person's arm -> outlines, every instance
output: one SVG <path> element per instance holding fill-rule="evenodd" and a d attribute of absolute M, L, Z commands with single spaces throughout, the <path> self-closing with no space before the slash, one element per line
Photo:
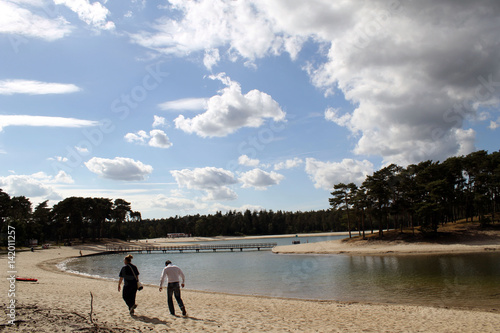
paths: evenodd
<path fill-rule="evenodd" d="M 121 284 L 123 280 L 123 277 L 121 277 L 119 278 L 118 287 L 118 291 L 121 291 Z"/>
<path fill-rule="evenodd" d="M 164 268 L 162 272 L 160 283 L 159 289 L 160 293 L 162 291 L 162 287 L 166 276 L 166 269 Z"/>

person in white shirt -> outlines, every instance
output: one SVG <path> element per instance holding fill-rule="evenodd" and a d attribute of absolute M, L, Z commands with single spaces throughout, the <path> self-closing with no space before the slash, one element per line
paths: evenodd
<path fill-rule="evenodd" d="M 185 285 L 185 278 L 184 274 L 181 269 L 177 266 L 172 264 L 170 260 L 167 260 L 165 263 L 166 267 L 162 271 L 159 290 L 161 293 L 166 278 L 167 280 L 167 298 L 169 310 L 172 315 L 175 315 L 175 311 L 172 296 L 174 295 L 179 307 L 180 307 L 183 316 L 188 316 L 183 302 L 181 296 L 180 285 L 183 289 Z"/>

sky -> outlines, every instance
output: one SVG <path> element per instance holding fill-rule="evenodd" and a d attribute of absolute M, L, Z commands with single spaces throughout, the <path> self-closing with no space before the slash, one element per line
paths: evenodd
<path fill-rule="evenodd" d="M 461 1 L 453 0 L 369 0 L 226 0 L 1 0 L 0 5 L 0 188 L 11 196 L 27 196 L 34 206 L 48 199 L 50 206 L 70 196 L 124 199 L 146 219 L 243 210 L 304 211 L 329 209 L 328 199 L 335 184 L 352 182 L 360 186 L 366 176 L 392 163 L 403 166 L 428 160 L 439 161 L 480 150 L 499 151 L 500 112 L 500 2 L 496 0 Z"/>

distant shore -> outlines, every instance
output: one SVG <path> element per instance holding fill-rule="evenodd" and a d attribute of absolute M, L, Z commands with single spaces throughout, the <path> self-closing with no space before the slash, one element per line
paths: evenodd
<path fill-rule="evenodd" d="M 418 255 L 429 254 L 449 254 L 470 253 L 500 251 L 500 239 L 494 240 L 473 241 L 466 243 L 444 244 L 425 242 L 414 243 L 400 242 L 372 241 L 362 240 L 351 243 L 341 240 L 336 240 L 314 243 L 280 246 L 273 248 L 273 253 L 290 254 L 337 254 L 360 255 L 409 255 L 414 254 Z"/>
<path fill-rule="evenodd" d="M 489 231 L 488 233 L 491 237 L 478 239 L 473 237 L 471 239 L 445 243 L 425 241 L 419 242 L 409 242 L 398 240 L 394 241 L 388 240 L 363 240 L 347 241 L 348 232 L 301 233 L 295 234 L 252 236 L 235 237 L 231 236 L 203 237 L 169 238 L 160 238 L 132 241 L 131 244 L 146 244 L 160 246 L 166 245 L 170 243 L 183 244 L 190 244 L 198 242 L 203 242 L 227 240 L 257 239 L 307 237 L 332 236 L 344 236 L 346 238 L 321 242 L 305 243 L 300 244 L 276 246 L 272 251 L 278 254 L 335 254 L 358 255 L 399 255 L 422 254 L 452 254 L 485 252 L 500 251 L 500 231 Z M 357 233 L 352 232 L 353 236 L 357 236 Z"/>
<path fill-rule="evenodd" d="M 484 228 L 477 223 L 462 221 L 445 225 L 440 228 L 440 232 L 433 237 L 429 235 L 425 237 L 417 232 L 415 235 L 408 230 L 402 233 L 398 230 L 393 230 L 384 232 L 385 237 L 379 238 L 377 231 L 373 234 L 366 233 L 366 239 L 362 239 L 357 233 L 352 232 L 353 239 L 343 239 L 314 243 L 282 246 L 278 246 L 273 249 L 273 253 L 319 254 L 377 255 L 446 254 L 472 253 L 500 251 L 500 229 L 496 227 Z"/>

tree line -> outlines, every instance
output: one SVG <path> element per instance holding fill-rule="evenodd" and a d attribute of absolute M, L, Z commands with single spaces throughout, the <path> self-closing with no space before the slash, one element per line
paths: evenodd
<path fill-rule="evenodd" d="M 382 236 L 384 229 L 395 228 L 410 228 L 414 230 L 417 225 L 422 232 L 436 232 L 440 224 L 464 219 L 469 220 L 476 216 L 483 226 L 495 220 L 499 201 L 500 175 L 500 151 L 489 154 L 483 150 L 464 156 L 448 158 L 443 162 L 426 161 L 404 167 L 392 164 L 381 169 L 368 176 L 360 187 L 352 183 L 346 184 L 342 183 L 336 184 L 329 200 L 332 209 L 341 213 L 348 230 L 362 230 L 378 228 Z"/>
<path fill-rule="evenodd" d="M 0 212 L 1 234 L 4 239 L 9 225 L 16 228 L 16 242 L 25 246 L 28 240 L 37 239 L 39 243 L 50 241 L 63 242 L 94 240 L 105 238 L 116 238 L 125 240 L 164 237 L 169 233 L 184 233 L 196 236 L 212 236 L 225 235 L 229 236 L 285 234 L 334 231 L 357 231 L 364 234 L 364 230 L 378 229 L 381 235 L 385 229 L 406 228 L 418 228 L 425 232 L 435 232 L 441 223 L 452 222 L 462 218 L 469 219 L 477 215 L 483 225 L 495 220 L 499 199 L 500 175 L 500 151 L 489 154 L 485 151 L 478 151 L 465 156 L 449 158 L 443 162 L 426 161 L 410 165 L 405 168 L 392 164 L 377 171 L 367 177 L 361 186 L 340 183 L 335 185 L 329 199 L 331 209 L 304 212 L 268 211 L 233 211 L 204 215 L 199 214 L 156 219 L 142 219 L 140 212 L 132 211 L 130 203 L 122 199 L 69 197 L 49 208 L 46 200 L 33 209 L 30 200 L 23 196 L 10 196 L 0 188 Z"/>
<path fill-rule="evenodd" d="M 9 226 L 16 228 L 16 242 L 20 245 L 28 245 L 30 240 L 36 239 L 39 244 L 47 242 L 68 243 L 75 241 L 93 241 L 105 238 L 114 238 L 126 240 L 166 237 L 168 233 L 184 233 L 196 236 L 210 236 L 227 235 L 232 236 L 277 234 L 328 231 L 341 231 L 342 226 L 335 223 L 335 212 L 328 210 L 306 212 L 258 211 L 230 211 L 226 213 L 219 212 L 207 215 L 198 214 L 157 219 L 142 219 L 140 212 L 132 211 L 130 203 L 122 199 L 69 197 L 48 208 L 48 201 L 41 202 L 33 210 L 31 201 L 24 196 L 10 196 L 0 188 L 0 217 L 2 238 L 5 238 Z"/>

